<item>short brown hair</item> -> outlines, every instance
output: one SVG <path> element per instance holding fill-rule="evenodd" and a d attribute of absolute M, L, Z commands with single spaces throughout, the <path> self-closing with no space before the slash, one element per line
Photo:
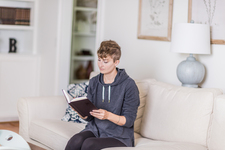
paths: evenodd
<path fill-rule="evenodd" d="M 103 58 L 101 59 L 108 57 L 106 56 L 111 56 L 113 58 L 114 62 L 117 60 L 119 60 L 121 56 L 121 49 L 119 45 L 114 41 L 110 40 L 106 41 L 103 41 L 100 46 L 97 52 L 99 58 Z"/>

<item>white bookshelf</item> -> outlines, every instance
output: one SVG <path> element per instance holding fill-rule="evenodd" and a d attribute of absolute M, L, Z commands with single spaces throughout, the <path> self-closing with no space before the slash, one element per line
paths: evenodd
<path fill-rule="evenodd" d="M 0 122 L 9 121 L 18 121 L 17 106 L 17 100 L 22 97 L 37 96 L 39 95 L 39 84 L 40 60 L 41 60 L 38 54 L 36 46 L 37 36 L 37 22 L 38 0 L 0 0 L 0 7 L 11 7 L 26 8 L 30 8 L 30 25 L 14 25 L 0 24 L 0 81 L 0 89 L 5 89 L 0 91 L 0 96 L 1 94 L 0 103 L 2 104 L 0 107 Z M 13 38 L 17 40 L 17 44 L 16 45 L 17 49 L 17 53 L 9 53 L 9 38 Z"/>
<path fill-rule="evenodd" d="M 96 36 L 96 30 L 95 23 L 93 23 L 93 17 L 97 12 L 97 8 L 88 7 L 82 6 L 77 6 L 77 0 L 74 0 L 73 15 L 72 37 L 72 41 L 71 46 L 72 44 L 71 52 L 70 81 L 70 83 L 78 83 L 83 82 L 88 80 L 81 79 L 77 79 L 75 71 L 82 65 L 86 69 L 87 65 L 91 60 L 93 68 L 94 66 Z M 77 54 L 83 50 L 87 50 L 90 51 L 92 55 L 91 56 L 79 55 Z"/>
<path fill-rule="evenodd" d="M 9 38 L 13 38 L 17 40 L 17 44 L 16 45 L 17 49 L 17 53 L 33 54 L 37 54 L 36 43 L 36 35 L 37 31 L 36 27 L 37 19 L 37 9 L 38 11 L 37 5 L 37 1 L 39 0 L 0 0 L 0 7 L 11 7 L 26 8 L 30 8 L 30 25 L 12 25 L 0 24 L 0 54 L 9 52 Z"/>

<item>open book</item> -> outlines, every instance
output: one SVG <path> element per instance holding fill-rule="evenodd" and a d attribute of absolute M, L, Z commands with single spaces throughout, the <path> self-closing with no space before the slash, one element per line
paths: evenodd
<path fill-rule="evenodd" d="M 69 105 L 83 117 L 88 116 L 90 116 L 90 111 L 95 110 L 93 109 L 97 109 L 97 108 L 91 101 L 86 98 L 88 97 L 84 97 L 72 98 L 72 96 L 70 96 L 63 88 L 62 91 Z"/>

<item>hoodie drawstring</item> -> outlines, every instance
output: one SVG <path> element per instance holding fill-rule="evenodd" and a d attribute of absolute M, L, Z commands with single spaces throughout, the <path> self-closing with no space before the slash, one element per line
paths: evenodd
<path fill-rule="evenodd" d="M 109 86 L 108 89 L 108 103 L 110 103 L 111 93 L 111 86 Z M 102 92 L 102 102 L 104 102 L 104 97 L 105 89 L 103 85 Z"/>
<path fill-rule="evenodd" d="M 104 102 L 104 91 L 105 89 L 103 85 L 102 92 L 102 102 Z"/>
<path fill-rule="evenodd" d="M 110 96 L 111 86 L 109 86 L 108 91 L 108 103 L 110 103 Z"/>

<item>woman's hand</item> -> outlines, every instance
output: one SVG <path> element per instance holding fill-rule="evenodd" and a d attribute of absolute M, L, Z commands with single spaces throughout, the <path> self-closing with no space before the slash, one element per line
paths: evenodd
<path fill-rule="evenodd" d="M 120 116 L 112 113 L 103 109 L 100 109 L 96 110 L 92 110 L 90 113 L 92 116 L 101 120 L 106 120 L 106 119 L 116 124 L 121 126 L 125 124 L 126 122 L 126 118 L 124 116 Z"/>
<path fill-rule="evenodd" d="M 110 112 L 107 111 L 103 109 L 100 109 L 96 110 L 92 110 L 90 113 L 92 116 L 101 120 L 103 120 L 108 119 Z"/>

